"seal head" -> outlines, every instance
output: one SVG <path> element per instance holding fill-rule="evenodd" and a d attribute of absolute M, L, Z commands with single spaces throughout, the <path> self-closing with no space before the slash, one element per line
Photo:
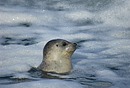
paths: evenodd
<path fill-rule="evenodd" d="M 65 74 L 70 72 L 72 68 L 72 66 L 71 57 L 74 52 L 76 49 L 77 44 L 76 43 L 72 43 L 62 39 L 55 39 L 50 41 L 45 45 L 45 46 L 43 50 L 43 59 L 42 63 L 38 66 L 38 70 L 39 69 L 45 72 L 49 72 L 61 74 Z"/>

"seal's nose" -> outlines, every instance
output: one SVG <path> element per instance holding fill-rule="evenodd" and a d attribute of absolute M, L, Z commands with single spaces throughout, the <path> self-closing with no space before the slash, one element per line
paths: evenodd
<path fill-rule="evenodd" d="M 75 48 L 77 49 L 77 44 L 75 43 L 73 43 Z"/>
<path fill-rule="evenodd" d="M 78 46 L 76 45 L 78 44 L 74 43 L 75 46 Z"/>
<path fill-rule="evenodd" d="M 81 46 L 76 43 L 73 43 L 76 48 L 77 49 L 81 48 L 79 47 Z"/>

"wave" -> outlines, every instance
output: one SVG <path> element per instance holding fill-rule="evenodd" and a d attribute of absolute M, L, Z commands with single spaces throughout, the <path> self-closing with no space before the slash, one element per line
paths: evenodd
<path fill-rule="evenodd" d="M 30 0 L 18 0 L 20 1 L 12 0 L 0 0 L 1 9 L 0 13 L 2 18 L 0 18 L 0 24 L 9 24 L 13 22 L 16 24 L 22 23 L 42 24 L 45 25 L 61 25 L 59 26 L 68 25 L 76 25 L 80 26 L 89 25 L 93 25 L 104 24 L 116 26 L 120 26 L 129 27 L 130 19 L 130 1 L 128 0 L 92 0 L 68 0 Z M 11 11 L 5 9 L 6 7 L 17 7 L 16 6 L 20 7 L 29 8 L 30 8 L 30 11 L 35 8 L 37 10 L 41 10 L 40 15 L 38 16 L 36 15 L 37 13 L 38 12 L 31 14 L 25 11 L 24 14 L 23 11 L 25 10 L 22 10 L 19 8 L 18 9 L 20 9 L 19 11 L 15 8 L 14 9 L 12 13 Z M 43 11 L 46 11 L 47 14 L 44 14 L 43 13 Z M 46 20 L 43 22 L 44 18 Z M 6 17 L 4 16 L 7 15 Z M 15 18 L 16 17 L 17 17 L 19 18 Z M 4 6 L 5 8 L 3 8 Z M 43 15 L 42 17 L 42 13 Z M 15 19 L 15 21 L 13 20 Z"/>

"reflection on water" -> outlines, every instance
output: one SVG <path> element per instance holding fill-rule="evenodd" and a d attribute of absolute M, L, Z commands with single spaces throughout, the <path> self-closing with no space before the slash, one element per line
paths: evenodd
<path fill-rule="evenodd" d="M 0 84 L 3 85 L 17 84 L 18 83 L 27 82 L 38 81 L 44 79 L 58 79 L 62 80 L 69 81 L 77 82 L 83 85 L 84 87 L 87 86 L 90 88 L 107 88 L 113 85 L 111 82 L 105 81 L 101 81 L 97 79 L 96 78 L 95 76 L 91 75 L 87 75 L 84 77 L 75 77 L 71 78 L 71 77 L 66 78 L 62 77 L 64 75 L 52 74 L 51 72 L 51 75 L 46 73 L 44 75 L 42 72 L 38 72 L 38 71 L 37 69 L 37 73 L 35 69 L 34 73 L 31 72 L 31 74 L 29 71 L 28 76 L 30 76 L 30 78 L 15 78 L 13 75 L 0 77 Z M 19 74 L 24 74 L 25 76 L 25 73 L 21 73 Z"/>

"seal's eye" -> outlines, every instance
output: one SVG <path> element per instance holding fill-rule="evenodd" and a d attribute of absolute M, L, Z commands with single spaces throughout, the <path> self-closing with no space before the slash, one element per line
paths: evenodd
<path fill-rule="evenodd" d="M 56 44 L 57 47 L 60 45 Z"/>
<path fill-rule="evenodd" d="M 66 46 L 67 44 L 68 43 L 64 42 L 63 41 L 62 46 Z"/>

